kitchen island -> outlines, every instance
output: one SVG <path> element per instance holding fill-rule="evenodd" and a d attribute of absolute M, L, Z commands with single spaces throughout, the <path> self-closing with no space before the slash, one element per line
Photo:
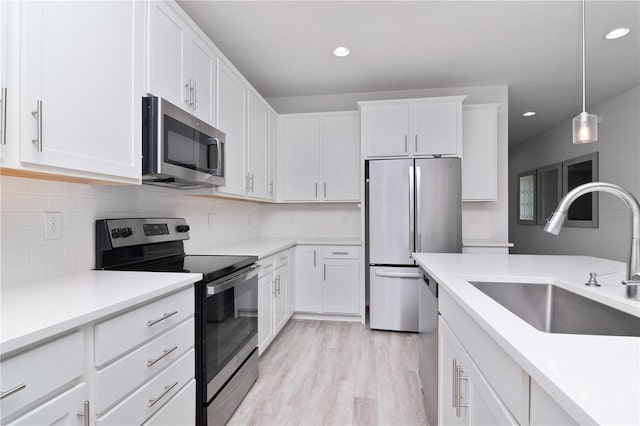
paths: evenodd
<path fill-rule="evenodd" d="M 554 405 L 564 420 L 570 419 L 579 424 L 640 424 L 640 337 L 546 333 L 535 328 L 472 285 L 470 281 L 552 284 L 640 318 L 640 302 L 624 299 L 624 286 L 620 283 L 624 278 L 626 267 L 624 263 L 591 257 L 565 256 L 446 254 L 415 253 L 414 257 L 427 274 L 439 284 L 439 306 L 441 324 L 449 325 L 459 323 L 458 317 L 467 317 L 468 324 L 478 328 L 473 336 L 461 328 L 451 327 L 466 351 L 470 352 L 473 366 L 486 376 L 491 392 L 496 394 L 502 407 L 519 422 L 534 424 L 541 418 L 548 422 L 554 419 L 545 416 L 550 411 L 549 404 Z M 522 374 L 517 378 L 522 392 L 500 392 L 512 386 L 500 374 L 507 374 L 510 361 L 520 368 Z M 475 357 L 472 351 L 484 345 L 495 345 L 495 351 L 502 353 L 491 364 Z M 620 271 L 609 275 L 598 277 L 601 287 L 584 287 L 590 272 Z M 444 403 L 450 395 L 439 395 L 441 412 Z M 460 410 L 474 410 L 474 405 L 466 401 L 470 406 Z M 444 327 L 440 327 L 440 344 Z M 503 357 L 507 364 L 499 364 Z"/>

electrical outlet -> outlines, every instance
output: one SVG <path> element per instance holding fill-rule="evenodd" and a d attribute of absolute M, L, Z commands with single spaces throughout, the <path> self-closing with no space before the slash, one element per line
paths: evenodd
<path fill-rule="evenodd" d="M 213 227 L 215 223 L 215 215 L 212 213 L 208 213 L 208 227 Z"/>
<path fill-rule="evenodd" d="M 62 229 L 61 212 L 45 212 L 45 221 L 44 240 L 57 240 L 62 238 Z"/>

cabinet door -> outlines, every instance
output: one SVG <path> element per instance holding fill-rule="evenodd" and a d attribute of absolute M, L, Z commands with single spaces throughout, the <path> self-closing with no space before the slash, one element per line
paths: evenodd
<path fill-rule="evenodd" d="M 289 275 L 287 266 L 283 266 L 275 272 L 276 293 L 275 298 L 275 334 L 277 335 L 285 324 L 288 318 L 287 313 L 287 295 L 288 279 Z"/>
<path fill-rule="evenodd" d="M 195 380 L 192 380 L 181 390 L 164 406 L 143 425 L 148 426 L 172 426 L 195 425 L 195 411 L 194 407 L 196 406 L 195 389 L 196 387 Z"/>
<path fill-rule="evenodd" d="M 462 147 L 463 151 L 462 172 L 462 200 L 467 201 L 497 201 L 497 104 L 489 105 L 471 105 L 463 107 L 463 138 Z"/>
<path fill-rule="evenodd" d="M 251 91 L 247 91 L 247 110 L 248 114 L 247 145 L 247 171 L 249 183 L 247 195 L 258 198 L 267 199 L 267 165 L 268 159 L 267 142 L 268 130 L 267 113 L 268 109 L 262 100 Z"/>
<path fill-rule="evenodd" d="M 22 68 L 24 87 L 21 109 L 21 121 L 22 125 L 20 159 L 24 162 L 137 180 L 141 179 L 141 132 L 142 60 L 143 2 L 103 2 L 26 2 L 22 4 L 23 31 Z"/>
<path fill-rule="evenodd" d="M 359 113 L 347 116 L 337 116 L 325 117 L 321 119 L 321 134 L 323 190 L 323 200 L 328 201 L 360 201 L 360 124 Z"/>
<path fill-rule="evenodd" d="M 459 123 L 459 114 L 460 102 L 425 102 L 412 105 L 413 131 L 410 143 L 412 151 L 416 155 L 459 155 L 458 151 Z"/>
<path fill-rule="evenodd" d="M 322 296 L 322 312 L 327 313 L 354 314 L 359 313 L 359 261 L 354 259 L 323 259 Z"/>
<path fill-rule="evenodd" d="M 408 139 L 409 137 L 409 106 L 406 104 L 392 104 L 390 105 L 382 105 L 368 106 L 363 110 L 362 121 L 367 157 L 401 156 L 405 156 L 409 155 Z"/>
<path fill-rule="evenodd" d="M 190 65 L 189 70 L 191 82 L 191 105 L 194 115 L 215 126 L 216 110 L 215 84 L 217 79 L 217 61 L 214 52 L 202 41 L 193 34 L 191 34 L 189 48 Z"/>
<path fill-rule="evenodd" d="M 318 290 L 318 267 L 320 260 L 318 257 L 318 249 L 314 246 L 297 246 L 295 254 L 295 312 L 320 312 L 320 300 Z"/>
<path fill-rule="evenodd" d="M 276 158 L 277 118 L 276 114 L 269 110 L 268 109 L 267 114 L 268 137 L 267 140 L 267 197 L 270 201 L 275 199 L 276 181 L 275 183 L 276 175 Z"/>
<path fill-rule="evenodd" d="M 319 200 L 319 119 L 314 117 L 305 118 L 283 118 L 281 124 L 282 133 L 281 138 L 282 153 L 283 199 L 287 201 L 314 201 Z"/>
<path fill-rule="evenodd" d="M 295 248 L 288 249 L 288 266 L 289 270 L 287 288 L 287 317 L 291 317 L 295 311 Z"/>
<path fill-rule="evenodd" d="M 188 67 L 187 54 L 189 30 L 184 22 L 165 2 L 159 1 L 148 2 L 149 12 L 147 86 L 147 91 L 151 94 L 162 97 L 174 104 L 186 108 L 190 107 L 189 88 L 186 72 Z"/>
<path fill-rule="evenodd" d="M 269 273 L 259 279 L 258 286 L 258 345 L 260 353 L 263 353 L 270 342 L 273 338 L 274 334 L 273 317 L 274 319 L 273 306 L 274 295 L 273 286 L 273 273 Z"/>
<path fill-rule="evenodd" d="M 17 426 L 38 425 L 54 425 L 79 426 L 85 424 L 84 419 L 84 415 L 78 413 L 84 413 L 84 403 L 89 401 L 89 392 L 85 383 L 81 383 L 68 391 L 48 401 L 9 424 Z"/>
<path fill-rule="evenodd" d="M 219 192 L 238 195 L 245 195 L 246 184 L 245 173 L 245 88 L 243 83 L 233 72 L 230 68 L 220 61 L 219 66 L 218 100 L 219 104 L 218 117 L 218 129 L 225 133 L 226 138 L 225 149 L 225 186 L 217 188 Z"/>
<path fill-rule="evenodd" d="M 456 411 L 457 399 L 456 389 L 460 381 L 456 381 L 455 367 L 466 362 L 466 361 L 456 349 L 453 333 L 449 330 L 440 316 L 439 321 L 438 358 L 438 421 L 440 425 L 463 425 L 468 424 L 468 412 L 467 407 L 460 407 L 459 412 Z M 466 400 L 461 403 L 466 406 Z"/>

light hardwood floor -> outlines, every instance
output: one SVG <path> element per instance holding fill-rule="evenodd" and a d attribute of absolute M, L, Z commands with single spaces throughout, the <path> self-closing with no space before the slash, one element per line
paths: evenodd
<path fill-rule="evenodd" d="M 366 324 L 339 322 L 291 320 L 260 359 L 260 377 L 230 420 L 229 425 L 428 425 L 417 372 L 418 335 L 413 333 L 399 333 L 370 330 Z"/>

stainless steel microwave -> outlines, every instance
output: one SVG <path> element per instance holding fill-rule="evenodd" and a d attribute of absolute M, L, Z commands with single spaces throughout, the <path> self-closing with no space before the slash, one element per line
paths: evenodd
<path fill-rule="evenodd" d="M 143 159 L 142 164 L 142 182 L 146 184 L 183 189 L 187 189 L 216 186 L 223 186 L 225 182 L 225 134 L 165 100 L 156 96 L 143 97 L 142 144 Z"/>

